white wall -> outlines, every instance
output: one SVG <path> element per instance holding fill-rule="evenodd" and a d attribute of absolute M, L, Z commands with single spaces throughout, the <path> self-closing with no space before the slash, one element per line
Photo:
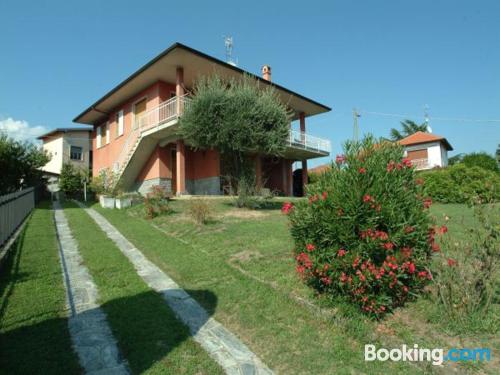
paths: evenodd
<path fill-rule="evenodd" d="M 90 141 L 90 136 L 88 132 L 69 132 L 67 133 L 57 133 L 44 140 L 43 147 L 51 156 L 51 160 L 41 169 L 44 171 L 56 174 L 60 174 L 63 163 L 71 162 L 75 167 L 82 168 L 89 168 L 89 151 L 91 150 Z M 70 159 L 70 151 L 72 146 L 82 147 L 83 160 L 79 161 Z"/>
<path fill-rule="evenodd" d="M 49 138 L 43 141 L 43 149 L 47 151 L 51 158 L 51 159 L 41 170 L 52 173 L 59 174 L 61 170 L 63 161 L 63 140 L 61 136 L 57 138 Z"/>

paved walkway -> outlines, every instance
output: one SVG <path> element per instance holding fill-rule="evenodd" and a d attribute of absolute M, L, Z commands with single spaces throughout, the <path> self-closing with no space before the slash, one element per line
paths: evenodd
<path fill-rule="evenodd" d="M 126 362 L 122 360 L 114 338 L 106 320 L 106 316 L 97 303 L 98 299 L 98 291 L 88 270 L 83 264 L 83 260 L 79 253 L 77 243 L 72 235 L 66 218 L 58 201 L 53 203 L 55 212 L 54 216 L 57 231 L 61 261 L 67 295 L 67 301 L 71 315 L 69 319 L 69 329 L 74 348 L 79 357 L 80 363 L 88 375 L 120 375 L 129 373 Z"/>
<path fill-rule="evenodd" d="M 96 222 L 107 235 L 133 264 L 138 273 L 151 288 L 162 294 L 167 303 L 181 321 L 187 325 L 194 338 L 223 368 L 227 374 L 240 374 L 244 375 L 251 374 L 272 374 L 271 370 L 245 345 L 233 334 L 214 319 L 192 298 L 166 274 L 150 261 L 112 225 L 99 213 L 78 203 Z"/>

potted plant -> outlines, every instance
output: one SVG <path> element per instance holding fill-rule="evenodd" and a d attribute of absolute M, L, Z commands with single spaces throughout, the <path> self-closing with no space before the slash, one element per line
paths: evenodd
<path fill-rule="evenodd" d="M 116 196 L 115 201 L 116 208 L 121 209 L 131 207 L 132 203 L 132 196 L 128 194 L 121 192 Z"/>
<path fill-rule="evenodd" d="M 93 178 L 91 185 L 92 190 L 98 195 L 101 207 L 106 208 L 115 208 L 115 198 L 117 190 L 116 183 L 117 178 L 116 174 L 108 169 L 103 169 L 99 175 Z"/>

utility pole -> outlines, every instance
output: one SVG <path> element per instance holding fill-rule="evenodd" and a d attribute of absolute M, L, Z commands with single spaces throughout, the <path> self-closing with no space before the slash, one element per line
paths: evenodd
<path fill-rule="evenodd" d="M 432 133 L 432 129 L 429 124 L 429 115 L 428 113 L 429 107 L 427 104 L 423 106 L 424 111 L 424 121 L 426 126 L 426 130 L 428 133 Z"/>
<path fill-rule="evenodd" d="M 358 119 L 360 116 L 361 115 L 357 112 L 356 108 L 353 108 L 353 140 L 357 142 L 359 139 L 359 132 Z"/>

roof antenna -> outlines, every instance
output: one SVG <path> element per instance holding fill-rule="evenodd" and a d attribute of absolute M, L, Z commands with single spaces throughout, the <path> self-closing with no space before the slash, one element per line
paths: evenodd
<path fill-rule="evenodd" d="M 432 129 L 429 124 L 429 117 L 428 113 L 429 107 L 426 103 L 423 108 L 424 110 L 424 122 L 426 126 L 426 130 L 428 133 L 432 133 Z"/>
<path fill-rule="evenodd" d="M 226 52 L 226 62 L 231 65 L 233 66 L 237 66 L 237 62 L 236 62 L 232 59 L 233 41 L 233 37 L 231 36 L 224 36 L 224 40 Z"/>

